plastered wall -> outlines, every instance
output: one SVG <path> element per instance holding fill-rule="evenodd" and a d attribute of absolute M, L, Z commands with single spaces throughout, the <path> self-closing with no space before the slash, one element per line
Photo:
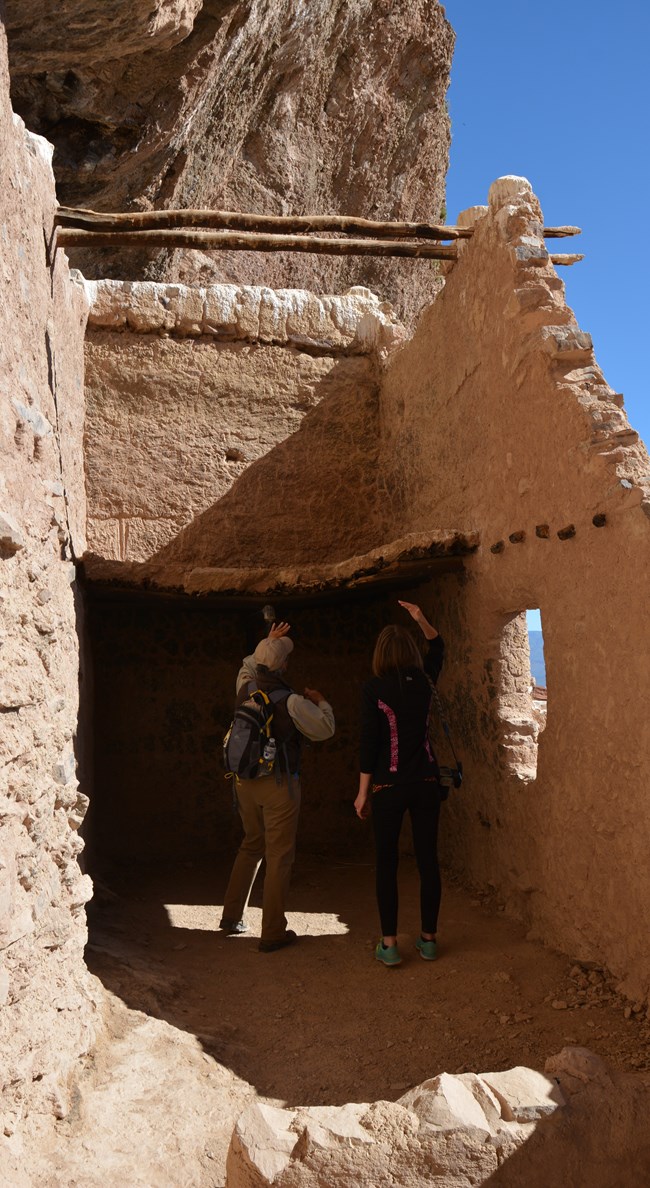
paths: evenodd
<path fill-rule="evenodd" d="M 85 453 L 88 482 L 89 573 L 97 559 L 131 565 L 137 581 L 146 576 L 167 585 L 181 585 L 194 566 L 218 566 L 245 569 L 261 564 L 283 565 L 348 556 L 383 539 L 380 507 L 374 498 L 378 377 L 376 356 L 404 333 L 390 310 L 362 288 L 340 297 L 319 297 L 303 292 L 229 286 L 195 289 L 178 286 L 103 282 L 87 285 L 92 306 L 86 352 L 87 411 Z M 355 510 L 349 513 L 349 479 L 354 474 Z"/>
<path fill-rule="evenodd" d="M 450 806 L 446 834 L 446 857 L 472 881 L 495 886 L 513 911 L 529 922 L 533 933 L 572 954 L 608 964 L 630 994 L 648 993 L 649 978 L 650 871 L 648 867 L 650 743 L 647 709 L 650 675 L 647 611 L 650 571 L 649 460 L 595 361 L 589 336 L 578 329 L 541 236 L 542 214 L 527 181 L 501 178 L 491 189 L 489 206 L 470 213 L 477 227 L 436 303 L 424 314 L 413 339 L 391 358 L 380 395 L 381 449 L 392 532 L 448 523 L 478 530 L 482 547 L 466 562 L 464 582 L 443 578 L 438 603 L 450 642 L 444 685 L 467 765 L 466 785 Z M 516 614 L 528 607 L 541 608 L 547 668 L 548 718 L 534 765 L 525 628 Z"/>

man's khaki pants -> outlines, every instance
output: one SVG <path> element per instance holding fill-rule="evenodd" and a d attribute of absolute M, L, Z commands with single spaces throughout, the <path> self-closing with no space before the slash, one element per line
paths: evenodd
<path fill-rule="evenodd" d="M 262 940 L 266 942 L 281 940 L 286 932 L 285 906 L 295 852 L 295 843 L 300 803 L 300 787 L 298 779 L 294 777 L 288 786 L 286 775 L 278 785 L 275 775 L 249 780 L 236 779 L 238 805 L 245 835 L 235 860 L 225 896 L 223 918 L 234 921 L 243 919 L 254 881 L 263 857 L 267 861 L 263 891 Z"/>

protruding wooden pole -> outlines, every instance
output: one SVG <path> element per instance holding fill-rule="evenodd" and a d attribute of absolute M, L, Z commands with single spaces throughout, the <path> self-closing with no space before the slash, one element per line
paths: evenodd
<path fill-rule="evenodd" d="M 550 259 L 553 264 L 557 266 L 569 266 L 584 260 L 584 254 L 561 254 L 551 254 Z"/>
<path fill-rule="evenodd" d="M 399 257 L 456 261 L 458 249 L 429 242 L 411 242 L 407 240 L 327 239 L 313 236 L 248 234 L 244 233 L 187 230 L 93 231 L 59 227 L 56 242 L 59 247 L 84 247 L 101 248 L 105 247 L 164 248 L 172 249 L 183 248 L 270 252 L 284 251 L 343 256 L 349 255 Z"/>
<path fill-rule="evenodd" d="M 567 225 L 569 226 L 544 227 L 543 232 L 545 238 L 562 238 L 574 236 L 581 234 L 581 227 Z"/>
<path fill-rule="evenodd" d="M 385 221 L 334 215 L 282 216 L 211 210 L 159 210 L 143 212 L 108 213 L 76 208 L 59 207 L 55 221 L 62 227 L 100 231 L 156 230 L 184 228 L 234 230 L 272 234 L 326 233 L 330 232 L 382 239 L 416 238 L 420 239 L 449 240 L 472 237 L 473 229 L 425 222 Z M 561 238 L 580 234 L 580 228 L 571 226 L 544 228 L 544 236 L 548 238 Z"/>
<path fill-rule="evenodd" d="M 99 231 L 116 231 L 188 228 L 198 229 L 205 228 L 276 234 L 326 233 L 330 232 L 376 238 L 414 238 L 440 240 L 452 240 L 471 237 L 472 229 L 421 222 L 401 222 L 379 221 L 347 216 L 321 215 L 297 216 L 281 216 L 210 210 L 159 210 L 146 212 L 106 213 L 74 208 L 59 207 L 55 220 L 60 226 Z"/>

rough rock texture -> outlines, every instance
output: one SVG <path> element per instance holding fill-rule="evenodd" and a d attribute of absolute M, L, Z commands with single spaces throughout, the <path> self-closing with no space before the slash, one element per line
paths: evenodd
<path fill-rule="evenodd" d="M 75 1077 L 74 1108 L 69 1117 L 54 1125 L 48 1117 L 31 1118 L 20 1161 L 15 1159 L 16 1179 L 10 1162 L 0 1166 L 3 1188 L 140 1188 L 176 1188 L 181 1185 L 210 1188 L 223 1183 L 223 1169 L 235 1120 L 255 1091 L 205 1051 L 201 1039 L 144 1012 L 129 1010 L 92 978 L 97 989 L 101 1020 L 91 1057 L 80 1066 Z"/>
<path fill-rule="evenodd" d="M 236 1123 L 227 1162 L 227 1188 L 317 1188 L 325 1182 L 346 1188 L 371 1183 L 377 1188 L 434 1184 L 450 1188 L 485 1183 L 535 1131 L 535 1121 L 551 1115 L 565 1100 L 555 1081 L 530 1069 L 520 1068 L 497 1074 L 438 1075 L 396 1101 L 288 1110 L 254 1102 Z M 496 1077 L 501 1088 L 497 1095 L 491 1090 Z"/>
<path fill-rule="evenodd" d="M 252 1102 L 238 1120 L 228 1154 L 226 1188 L 315 1188 L 336 1183 L 337 1188 L 354 1188 L 358 1185 L 453 1188 L 492 1183 L 507 1188 L 545 1188 L 552 1183 L 611 1188 L 616 1185 L 644 1188 L 650 1171 L 650 1150 L 644 1126 L 649 1087 L 642 1077 L 611 1076 L 594 1054 L 583 1048 L 569 1047 L 547 1061 L 553 1072 L 550 1077 L 523 1067 L 498 1074 L 503 1091 L 499 1100 L 489 1087 L 497 1074 L 438 1075 L 395 1102 L 287 1109 Z M 535 1119 L 523 1122 L 512 1120 L 512 1103 Z"/>
<path fill-rule="evenodd" d="M 442 212 L 450 130 L 445 101 L 454 36 L 438 0 L 314 0 L 310 3 L 267 4 L 266 0 L 160 0 L 151 2 L 68 0 L 43 16 L 40 4 L 7 1 L 15 106 L 31 127 L 53 141 L 60 202 L 105 210 L 204 207 L 275 213 L 344 213 L 378 217 L 438 219 Z M 78 252 L 85 275 L 257 283 L 338 292 L 353 284 L 370 285 L 408 317 L 430 299 L 436 287 L 436 263 L 229 253 L 158 253 L 149 259 L 130 250 L 120 255 L 99 251 L 94 259 Z"/>
<path fill-rule="evenodd" d="M 25 1111 L 65 1116 L 69 1109 L 68 1077 L 75 1060 L 92 1043 L 92 1010 L 82 952 L 86 937 L 83 905 L 91 893 L 90 878 L 82 875 L 77 859 L 82 846 L 78 833 L 88 799 L 79 792 L 75 771 L 79 671 L 73 557 L 84 552 L 85 505 L 82 458 L 83 402 L 83 336 L 87 310 L 83 287 L 71 282 L 65 258 L 59 254 L 54 269 L 48 269 L 44 244 L 51 234 L 55 204 L 49 145 L 27 132 L 9 107 L 5 40 L 0 28 L 0 613 L 3 622 L 0 649 L 0 1060 L 0 1161 Z"/>
<path fill-rule="evenodd" d="M 650 724 L 644 708 L 649 694 L 645 615 L 650 567 L 650 459 L 594 359 L 590 338 L 577 327 L 541 238 L 542 214 L 526 179 L 503 178 L 491 188 L 490 197 L 439 298 L 423 316 L 414 337 L 391 358 L 381 391 L 382 435 L 380 454 L 389 537 L 443 523 L 479 531 L 482 548 L 466 561 L 464 582 L 445 576 L 424 594 L 449 645 L 443 688 L 466 763 L 464 793 L 451 801 L 445 840 L 446 857 L 479 885 L 492 884 L 534 931 L 566 952 L 611 968 L 632 998 L 646 997 L 650 984 L 647 920 L 650 882 L 645 856 L 650 828 L 650 808 L 645 792 L 650 774 Z M 548 689 L 547 725 L 535 748 L 524 609 L 541 607 Z"/>
<path fill-rule="evenodd" d="M 191 33 L 195 18 L 204 0 L 119 0 L 109 4 L 100 0 L 57 0 L 55 14 L 50 6 L 36 1 L 15 3 L 11 1 L 5 5 L 7 11 L 6 30 L 9 39 L 11 72 L 17 75 L 66 71 L 71 65 L 96 64 L 141 53 L 148 47 L 161 53 Z"/>
<path fill-rule="evenodd" d="M 274 565 L 346 557 L 381 539 L 381 507 L 375 505 L 372 463 L 377 434 L 377 357 L 404 335 L 391 310 L 362 288 L 340 297 L 317 298 L 304 292 L 222 286 L 193 290 L 180 286 L 99 282 L 89 286 L 93 303 L 86 352 L 87 427 L 85 448 L 89 510 L 89 551 L 103 558 L 153 562 L 164 571 L 169 564 L 254 568 L 264 561 L 265 540 L 273 539 Z M 360 477 L 356 491 L 358 518 L 347 517 L 348 479 L 354 468 Z M 308 539 L 294 510 L 308 501 L 313 519 Z M 249 513 L 261 497 L 266 505 L 261 515 Z"/>

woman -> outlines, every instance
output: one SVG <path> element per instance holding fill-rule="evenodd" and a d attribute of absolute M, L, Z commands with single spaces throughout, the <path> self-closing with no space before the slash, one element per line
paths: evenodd
<path fill-rule="evenodd" d="M 355 810 L 362 820 L 371 813 L 376 845 L 376 892 L 383 936 L 376 946 L 375 958 L 390 967 L 402 963 L 397 946 L 398 889 L 397 882 L 400 831 L 405 811 L 410 813 L 416 858 L 420 876 L 421 934 L 415 945 L 424 960 L 436 959 L 436 936 L 441 887 L 437 853 L 437 836 L 441 797 L 438 765 L 428 743 L 428 727 L 432 698 L 430 681 L 436 682 L 442 666 L 445 645 L 418 605 L 400 601 L 429 641 L 424 660 L 410 632 L 401 626 L 387 626 L 379 635 L 373 655 L 373 679 L 364 685 L 362 696 L 361 735 L 361 774 Z"/>

